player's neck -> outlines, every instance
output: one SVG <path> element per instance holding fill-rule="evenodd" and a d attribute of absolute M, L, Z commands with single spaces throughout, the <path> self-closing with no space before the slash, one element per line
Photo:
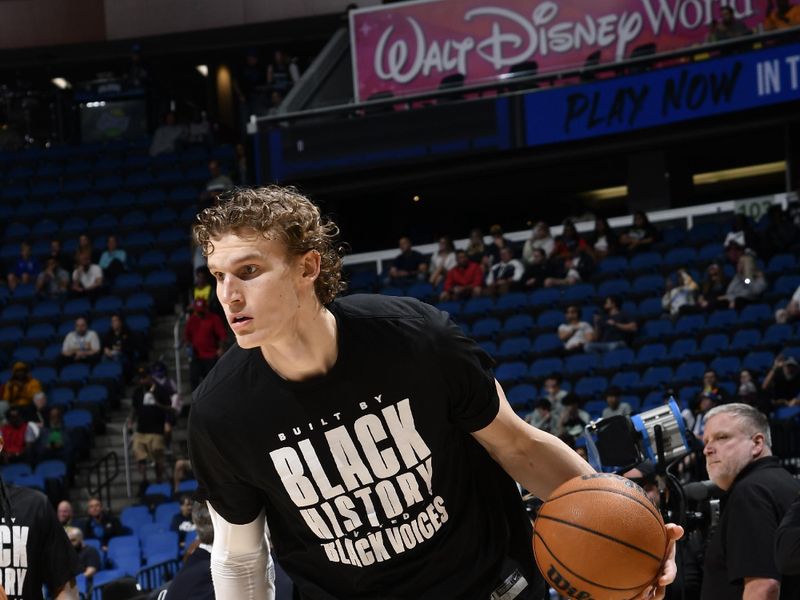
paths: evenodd
<path fill-rule="evenodd" d="M 289 335 L 283 337 L 279 342 L 261 347 L 263 356 L 272 369 L 283 378 L 290 381 L 300 381 L 323 375 L 333 367 L 338 357 L 337 330 L 336 320 L 332 313 L 317 302 L 313 307 L 298 312 L 296 322 Z"/>

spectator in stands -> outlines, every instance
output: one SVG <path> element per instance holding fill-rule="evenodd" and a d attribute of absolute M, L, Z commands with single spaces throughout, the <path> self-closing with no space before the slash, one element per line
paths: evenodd
<path fill-rule="evenodd" d="M 598 216 L 595 219 L 595 225 L 594 230 L 589 238 L 590 252 L 595 262 L 598 262 L 607 256 L 615 254 L 619 251 L 619 236 L 613 231 L 606 218 Z"/>
<path fill-rule="evenodd" d="M 47 395 L 42 391 L 34 393 L 32 405 L 32 414 L 27 415 L 27 420 L 36 424 L 40 429 L 46 426 L 48 418 L 46 413 L 47 401 Z"/>
<path fill-rule="evenodd" d="M 781 309 L 778 309 L 775 314 L 776 323 L 790 323 L 796 321 L 800 316 L 800 286 L 798 286 L 789 301 L 786 307 Z"/>
<path fill-rule="evenodd" d="M 544 287 L 553 287 L 574 285 L 590 276 L 594 266 L 594 262 L 588 250 L 579 250 L 574 256 L 561 260 L 555 260 L 551 262 L 550 269 L 553 275 L 544 279 Z"/>
<path fill-rule="evenodd" d="M 771 258 L 773 255 L 793 251 L 797 252 L 800 247 L 800 233 L 786 211 L 784 211 L 780 204 L 774 204 L 768 209 L 766 217 L 767 225 L 763 232 L 762 245 L 765 260 Z M 797 12 L 800 13 L 800 7 Z"/>
<path fill-rule="evenodd" d="M 6 422 L 0 429 L 4 443 L 2 449 L 2 462 L 7 463 L 24 462 L 33 463 L 35 445 L 39 432 L 38 428 L 33 424 L 25 421 L 19 408 L 12 406 L 5 413 Z"/>
<path fill-rule="evenodd" d="M 388 278 L 385 283 L 388 285 L 406 285 L 419 280 L 425 280 L 428 272 L 428 265 L 421 253 L 413 249 L 410 237 L 404 236 L 399 239 L 398 244 L 400 252 L 395 258 L 390 266 Z"/>
<path fill-rule="evenodd" d="M 573 221 L 568 219 L 564 221 L 562 234 L 556 238 L 554 248 L 552 254 L 554 258 L 565 261 L 589 250 L 589 246 L 585 240 L 581 237 L 576 228 Z"/>
<path fill-rule="evenodd" d="M 777 0 L 774 5 L 772 0 L 768 0 L 767 4 L 766 15 L 764 22 L 764 29 L 768 31 L 788 28 L 800 25 L 800 5 L 793 5 L 787 0 Z"/>
<path fill-rule="evenodd" d="M 100 358 L 101 346 L 99 338 L 96 332 L 88 328 L 88 323 L 85 317 L 78 317 L 75 322 L 75 330 L 66 335 L 62 345 L 61 362 L 64 364 L 76 363 L 80 362 L 87 363 L 94 363 Z"/>
<path fill-rule="evenodd" d="M 541 398 L 536 403 L 533 411 L 525 416 L 525 421 L 538 429 L 552 433 L 554 428 L 552 408 L 551 402 L 546 398 Z"/>
<path fill-rule="evenodd" d="M 665 292 L 662 298 L 662 307 L 674 318 L 691 310 L 696 304 L 696 298 L 699 287 L 692 277 L 686 270 L 682 268 L 665 279 Z"/>
<path fill-rule="evenodd" d="M 531 237 L 525 243 L 523 248 L 522 258 L 527 267 L 534 263 L 534 250 L 539 249 L 543 251 L 546 259 L 552 254 L 555 247 L 555 241 L 552 236 L 548 225 L 544 222 L 540 221 L 532 228 Z"/>
<path fill-rule="evenodd" d="M 97 297 L 102 290 L 104 282 L 103 272 L 100 266 L 91 262 L 91 255 L 87 251 L 80 254 L 78 265 L 72 275 L 72 285 L 71 290 L 73 295 L 93 298 Z"/>
<path fill-rule="evenodd" d="M 726 278 L 721 266 L 718 262 L 712 262 L 707 266 L 700 289 L 700 294 L 697 299 L 697 304 L 704 309 L 711 310 L 715 310 L 721 308 L 727 308 L 728 302 L 724 300 L 720 301 L 719 298 L 724 296 L 729 283 Z"/>
<path fill-rule="evenodd" d="M 551 404 L 551 410 L 556 416 L 563 409 L 562 402 L 563 398 L 567 395 L 567 392 L 561 388 L 562 378 L 560 374 L 556 373 L 552 373 L 546 377 L 542 387 L 543 397 L 547 399 Z"/>
<path fill-rule="evenodd" d="M 720 10 L 720 17 L 708 38 L 708 42 L 719 42 L 749 35 L 753 32 L 742 22 L 736 19 L 732 8 L 728 6 L 723 6 Z"/>
<path fill-rule="evenodd" d="M 492 265 L 486 277 L 486 291 L 487 295 L 503 295 L 511 291 L 522 289 L 522 280 L 525 270 L 522 262 L 518 259 L 514 258 L 513 249 L 509 246 L 501 248 L 499 261 Z"/>
<path fill-rule="evenodd" d="M 707 396 L 712 397 L 715 403 L 718 404 L 727 403 L 731 401 L 727 391 L 719 385 L 719 378 L 717 372 L 713 369 L 708 368 L 704 373 L 702 388 L 700 393 L 700 397 Z"/>
<path fill-rule="evenodd" d="M 486 246 L 483 239 L 483 235 L 481 230 L 477 228 L 473 228 L 470 232 L 469 241 L 466 250 L 465 250 L 469 259 L 474 262 L 481 263 L 486 252 Z"/>
<path fill-rule="evenodd" d="M 234 183 L 228 175 L 223 173 L 220 162 L 213 158 L 208 164 L 208 168 L 211 178 L 206 182 L 205 187 L 200 196 L 200 202 L 203 207 L 210 205 L 216 202 L 220 194 L 232 189 L 234 187 Z"/>
<path fill-rule="evenodd" d="M 157 361 L 150 366 L 150 372 L 156 384 L 160 386 L 168 392 L 170 396 L 171 410 L 166 411 L 165 416 L 164 434 L 166 451 L 171 453 L 172 432 L 177 423 L 177 419 L 180 414 L 182 406 L 182 399 L 178 389 L 177 383 L 169 377 L 167 366 L 162 361 Z"/>
<path fill-rule="evenodd" d="M 576 304 L 570 304 L 565 311 L 565 322 L 558 327 L 558 335 L 564 344 L 564 348 L 569 351 L 581 351 L 589 339 L 593 330 L 590 324 L 580 319 L 580 307 Z"/>
<path fill-rule="evenodd" d="M 273 60 L 267 67 L 267 84 L 273 91 L 277 91 L 285 95 L 300 78 L 300 72 L 296 60 L 280 49 L 276 49 L 273 53 Z"/>
<path fill-rule="evenodd" d="M 213 524 L 206 503 L 194 502 L 191 511 L 192 519 L 197 531 L 197 546 L 187 557 L 183 566 L 170 584 L 166 595 L 167 600 L 215 600 L 215 595 L 211 575 L 210 554 L 214 538 Z"/>
<path fill-rule="evenodd" d="M 723 247 L 727 248 L 729 244 L 734 243 L 740 248 L 753 253 L 757 253 L 759 248 L 758 237 L 749 220 L 744 214 L 738 213 L 734 216 L 731 226 L 731 230 L 727 233 L 723 243 Z"/>
<path fill-rule="evenodd" d="M 116 235 L 110 235 L 107 239 L 107 248 L 101 255 L 98 265 L 102 270 L 103 277 L 111 283 L 121 273 L 127 270 L 127 255 L 126 251 L 118 247 L 118 241 Z"/>
<path fill-rule="evenodd" d="M 605 398 L 607 405 L 602 412 L 602 418 L 607 418 L 619 415 L 630 416 L 632 412 L 632 407 L 626 402 L 621 401 L 621 396 L 622 394 L 620 388 L 613 386 L 606 391 Z"/>
<path fill-rule="evenodd" d="M 34 395 L 42 391 L 42 386 L 40 381 L 31 375 L 28 365 L 22 361 L 18 361 L 13 364 L 11 378 L 3 385 L 2 399 L 6 401 L 12 406 L 19 408 L 25 414 L 33 415 L 34 409 L 32 404 Z"/>
<path fill-rule="evenodd" d="M 443 283 L 448 273 L 456 264 L 456 259 L 455 248 L 452 241 L 449 237 L 445 236 L 438 241 L 438 249 L 431 257 L 429 283 L 436 288 Z"/>
<path fill-rule="evenodd" d="M 194 473 L 191 467 L 191 461 L 188 457 L 178 458 L 175 462 L 173 470 L 173 488 L 176 493 L 181 482 L 187 480 L 194 478 Z"/>
<path fill-rule="evenodd" d="M 8 288 L 12 293 L 19 283 L 27 284 L 35 281 L 40 269 L 39 263 L 31 254 L 31 245 L 25 241 L 20 244 L 20 255 L 16 260 L 13 267 L 7 274 L 7 282 Z"/>
<path fill-rule="evenodd" d="M 48 411 L 48 420 L 45 426 L 41 430 L 38 440 L 37 460 L 60 460 L 70 467 L 73 463 L 73 449 L 69 431 L 64 425 L 62 412 L 59 407 L 53 406 Z"/>
<path fill-rule="evenodd" d="M 726 300 L 731 309 L 739 309 L 744 305 L 755 300 L 763 293 L 767 286 L 766 280 L 763 273 L 758 268 L 754 257 L 749 254 L 745 254 L 740 257 L 737 267 L 737 272 L 730 282 L 724 296 L 720 297 L 719 300 Z"/>
<path fill-rule="evenodd" d="M 57 507 L 57 517 L 59 522 L 65 529 L 69 527 L 77 527 L 77 525 L 73 519 L 74 515 L 73 508 L 70 502 L 66 500 L 61 500 Z"/>
<path fill-rule="evenodd" d="M 234 145 L 235 157 L 235 168 L 236 182 L 240 185 L 246 185 L 249 183 L 247 154 L 245 146 L 240 143 Z"/>
<path fill-rule="evenodd" d="M 192 390 L 196 388 L 202 380 L 211 370 L 223 352 L 223 344 L 228 335 L 221 318 L 215 313 L 209 311 L 207 303 L 201 299 L 197 299 L 193 305 L 193 312 L 187 320 L 184 333 L 184 339 L 191 351 L 190 375 Z"/>
<path fill-rule="evenodd" d="M 233 82 L 233 87 L 240 104 L 240 119 L 244 124 L 253 115 L 265 115 L 268 109 L 267 82 L 267 71 L 261 62 L 258 52 L 255 48 L 249 48 L 245 57 L 245 63 L 239 71 Z"/>
<path fill-rule="evenodd" d="M 756 407 L 768 416 L 772 408 L 769 402 L 761 392 L 761 387 L 754 373 L 749 369 L 743 369 L 739 372 L 737 391 L 733 401 Z"/>
<path fill-rule="evenodd" d="M 648 216 L 643 211 L 636 211 L 633 215 L 633 224 L 625 233 L 621 235 L 619 240 L 622 247 L 630 253 L 637 252 L 648 249 L 655 243 L 660 240 L 660 233 L 656 227 L 650 222 Z"/>
<path fill-rule="evenodd" d="M 626 346 L 638 329 L 638 325 L 635 320 L 622 310 L 619 298 L 613 296 L 609 296 L 604 299 L 603 308 L 605 315 L 595 314 L 594 319 L 594 329 L 585 348 L 588 352 L 603 352 Z"/>
<path fill-rule="evenodd" d="M 113 516 L 110 512 L 105 510 L 100 498 L 93 497 L 88 500 L 86 510 L 87 516 L 81 527 L 85 539 L 95 539 L 99 540 L 104 551 L 107 550 L 109 540 L 113 537 L 124 534 L 124 529 L 117 517 Z"/>
<path fill-rule="evenodd" d="M 440 300 L 444 301 L 451 300 L 460 300 L 478 296 L 482 294 L 483 273 L 481 265 L 477 262 L 471 261 L 465 250 L 458 250 L 456 253 L 456 265 L 448 271 L 445 279 L 444 288 L 440 296 Z"/>
<path fill-rule="evenodd" d="M 136 342 L 133 335 L 128 328 L 123 318 L 120 314 L 113 314 L 110 319 L 110 327 L 107 333 L 103 337 L 102 343 L 103 359 L 108 361 L 117 362 L 122 366 L 126 381 L 130 375 L 131 369 L 136 357 Z"/>
<path fill-rule="evenodd" d="M 64 297 L 67 293 L 70 287 L 70 274 L 60 266 L 57 259 L 53 257 L 49 257 L 46 262 L 46 266 L 38 275 L 36 279 L 36 289 L 37 293 L 41 298 L 50 299 L 58 299 Z"/>
<path fill-rule="evenodd" d="M 188 144 L 196 146 L 201 146 L 212 147 L 213 143 L 213 138 L 211 124 L 208 119 L 206 111 L 195 108 L 192 113 L 192 117 L 188 126 L 187 139 Z"/>
<path fill-rule="evenodd" d="M 83 532 L 79 528 L 70 526 L 65 528 L 68 537 L 77 554 L 80 568 L 87 582 L 87 587 L 91 588 L 91 583 L 96 572 L 102 569 L 101 560 L 99 553 L 94 547 L 84 544 L 84 539 Z"/>
<path fill-rule="evenodd" d="M 78 243 L 73 255 L 73 263 L 69 270 L 74 270 L 74 268 L 80 264 L 80 259 L 82 254 L 88 254 L 93 261 L 96 254 L 93 248 L 92 241 L 86 233 L 79 235 L 78 239 Z"/>
<path fill-rule="evenodd" d="M 68 273 L 72 271 L 74 267 L 74 261 L 67 253 L 63 252 L 60 239 L 52 239 L 50 243 L 50 248 L 46 258 L 48 259 L 52 258 L 56 260 L 59 267 Z"/>
<path fill-rule="evenodd" d="M 574 439 L 582 434 L 586 425 L 590 422 L 591 418 L 588 412 L 580 408 L 581 400 L 575 393 L 567 393 L 562 400 L 563 409 L 559 415 L 556 427 L 557 434 L 570 434 Z"/>
<path fill-rule="evenodd" d="M 547 258 L 545 251 L 541 248 L 533 248 L 532 255 L 530 263 L 526 267 L 525 273 L 523 277 L 524 283 L 527 289 L 539 288 L 543 286 L 545 281 L 555 275 L 552 268 L 551 263 Z"/>
<path fill-rule="evenodd" d="M 164 481 L 165 455 L 165 447 L 164 430 L 167 411 L 171 410 L 171 400 L 169 392 L 155 382 L 149 370 L 141 367 L 138 374 L 138 384 L 133 392 L 131 411 L 128 418 L 127 427 L 132 430 L 134 421 L 136 425 L 132 443 L 133 456 L 142 479 L 140 485 L 139 496 L 143 497 L 148 484 L 147 468 L 149 463 L 154 464 L 156 482 Z"/>
<path fill-rule="evenodd" d="M 185 548 L 185 541 L 187 533 L 195 530 L 195 526 L 193 522 L 192 515 L 193 502 L 191 495 L 185 494 L 180 497 L 179 504 L 179 512 L 175 514 L 171 520 L 169 529 L 177 533 L 179 537 L 179 545 L 181 549 Z"/>
<path fill-rule="evenodd" d="M 482 261 L 484 271 L 488 273 L 491 267 L 501 260 L 501 250 L 504 248 L 511 248 L 511 243 L 504 235 L 503 229 L 499 224 L 491 225 L 490 231 L 491 241 L 486 247 Z"/>
<path fill-rule="evenodd" d="M 773 407 L 786 406 L 792 406 L 800 404 L 800 366 L 793 356 L 786 357 L 780 353 L 775 359 L 772 366 L 762 382 L 762 389 L 769 397 Z"/>
<path fill-rule="evenodd" d="M 175 113 L 171 111 L 164 116 L 163 124 L 155 130 L 149 150 L 150 156 L 154 157 L 161 154 L 169 153 L 173 153 L 180 149 L 186 141 L 188 133 L 186 127 L 179 124 Z"/>

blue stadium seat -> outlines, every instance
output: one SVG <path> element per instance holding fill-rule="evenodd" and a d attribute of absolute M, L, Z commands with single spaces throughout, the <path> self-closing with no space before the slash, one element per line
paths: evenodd
<path fill-rule="evenodd" d="M 721 353 L 721 351 L 727 348 L 729 344 L 729 340 L 727 334 L 713 333 L 705 336 L 702 340 L 698 349 L 694 354 L 698 356 L 708 356 L 712 358 Z"/>
<path fill-rule="evenodd" d="M 520 361 L 514 361 L 512 362 L 505 362 L 498 365 L 494 373 L 496 379 L 504 385 L 517 383 L 525 377 L 527 373 L 527 364 Z"/>
<path fill-rule="evenodd" d="M 178 217 L 178 213 L 170 207 L 163 206 L 151 213 L 149 220 L 150 225 L 157 228 L 165 225 L 177 223 Z"/>
<path fill-rule="evenodd" d="M 45 479 L 56 479 L 65 482 L 67 475 L 67 466 L 65 462 L 61 460 L 52 459 L 39 462 L 34 469 L 34 474 L 38 475 Z"/>
<path fill-rule="evenodd" d="M 644 366 L 664 361 L 667 357 L 667 349 L 664 343 L 652 343 L 650 344 L 646 344 L 640 347 L 636 355 L 635 362 L 636 366 Z"/>
<path fill-rule="evenodd" d="M 107 554 L 109 558 L 134 552 L 138 556 L 141 552 L 140 539 L 138 535 L 132 534 L 127 535 L 121 535 L 110 538 L 108 542 Z M 124 526 L 126 524 L 122 520 L 122 514 L 131 509 L 137 509 L 129 520 L 133 523 L 147 523 L 147 518 L 149 518 L 149 522 L 152 522 L 152 518 L 146 506 L 140 505 L 135 505 L 123 508 L 120 514 L 120 520 Z M 146 519 L 140 511 L 138 510 L 144 508 L 147 513 Z"/>
<path fill-rule="evenodd" d="M 660 253 L 650 251 L 637 254 L 630 259 L 629 270 L 633 272 L 652 271 L 656 271 L 662 266 L 663 260 Z M 662 288 L 663 286 L 663 279 L 662 281 Z"/>
<path fill-rule="evenodd" d="M 176 494 L 178 495 L 186 493 L 191 493 L 198 489 L 198 481 L 194 479 L 189 479 L 180 481 L 176 489 Z"/>
<path fill-rule="evenodd" d="M 765 347 L 777 348 L 782 346 L 794 337 L 793 330 L 791 324 L 778 324 L 776 323 L 769 326 L 764 333 L 762 343 Z"/>
<path fill-rule="evenodd" d="M 585 377 L 580 379 L 575 383 L 574 392 L 575 393 L 582 398 L 589 398 L 598 397 L 605 392 L 608 386 L 608 380 L 604 377 L 594 376 L 592 377 Z"/>
<path fill-rule="evenodd" d="M 721 224 L 714 222 L 707 222 L 705 223 L 697 223 L 688 231 L 686 241 L 690 244 L 697 245 L 708 242 L 715 239 L 720 239 L 724 237 L 724 233 Z"/>
<path fill-rule="evenodd" d="M 113 289 L 114 293 L 118 293 L 124 295 L 133 291 L 137 291 L 142 287 L 144 280 L 140 274 L 133 272 L 128 273 L 122 273 L 114 280 Z"/>
<path fill-rule="evenodd" d="M 132 532 L 137 533 L 139 527 L 146 524 L 153 523 L 153 517 L 147 505 L 132 505 L 126 507 L 121 510 L 119 518 L 122 525 L 130 529 Z M 112 552 L 111 544 L 109 544 L 109 553 Z"/>
<path fill-rule="evenodd" d="M 497 353 L 497 344 L 493 341 L 483 341 L 478 343 L 479 347 L 480 347 L 488 354 L 493 357 L 496 357 Z"/>
<path fill-rule="evenodd" d="M 800 285 L 800 275 L 782 275 L 775 281 L 772 291 L 777 295 L 791 297 Z"/>
<path fill-rule="evenodd" d="M 85 384 L 91 371 L 88 365 L 76 363 L 68 365 L 62 368 L 59 374 L 58 378 L 61 383 L 72 386 Z"/>
<path fill-rule="evenodd" d="M 105 234 L 106 236 L 116 231 L 119 225 L 119 221 L 117 217 L 109 213 L 104 213 L 95 217 L 90 221 L 88 230 L 95 235 L 100 235 Z"/>
<path fill-rule="evenodd" d="M 13 304 L 3 308 L 0 312 L 0 326 L 11 326 L 16 325 L 23 326 L 26 322 L 29 316 L 30 310 L 25 304 Z"/>
<path fill-rule="evenodd" d="M 561 358 L 541 358 L 533 361 L 530 366 L 527 374 L 530 379 L 543 379 L 548 376 L 555 373 L 561 373 L 563 369 L 563 362 Z"/>
<path fill-rule="evenodd" d="M 154 307 L 154 299 L 151 293 L 145 292 L 138 292 L 132 294 L 125 299 L 124 311 L 127 313 L 137 313 L 142 314 L 151 312 Z"/>
<path fill-rule="evenodd" d="M 58 406 L 65 410 L 71 408 L 75 399 L 75 393 L 71 388 L 65 387 L 57 387 L 50 390 L 48 394 L 48 406 Z"/>
<path fill-rule="evenodd" d="M 167 195 L 163 188 L 149 188 L 141 191 L 138 195 L 136 205 L 147 207 L 163 206 L 167 201 Z M 179 172 L 166 172 L 170 177 L 167 181 L 161 177 L 158 178 L 160 184 L 169 183 L 177 183 L 183 175 Z M 158 222 L 154 223 L 152 214 L 150 221 L 153 224 L 157 224 L 170 222 L 163 220 L 164 214 Z M 177 215 L 173 215 L 173 219 L 177 217 Z"/>
<path fill-rule="evenodd" d="M 33 307 L 29 316 L 29 320 L 33 323 L 38 322 L 46 322 L 50 323 L 60 319 L 61 315 L 61 307 L 60 303 L 54 300 L 44 300 L 36 303 Z"/>
<path fill-rule="evenodd" d="M 697 252 L 692 247 L 678 247 L 670 250 L 664 255 L 663 264 L 664 267 L 672 269 L 683 268 L 688 268 L 689 265 L 697 260 Z"/>
<path fill-rule="evenodd" d="M 171 531 L 161 532 L 148 535 L 142 539 L 142 552 L 144 557 L 167 556 L 173 558 L 177 558 L 179 552 L 178 533 Z"/>
<path fill-rule="evenodd" d="M 125 235 L 122 242 L 125 248 L 135 252 L 140 251 L 146 248 L 151 248 L 155 243 L 155 234 L 147 229 L 143 230 L 137 229 Z"/>
<path fill-rule="evenodd" d="M 649 274 L 647 275 L 641 275 L 635 278 L 632 284 L 632 294 L 639 296 L 649 296 L 663 293 L 664 289 L 664 278 L 659 275 Z"/>
<path fill-rule="evenodd" d="M 623 256 L 607 256 L 598 263 L 595 274 L 600 276 L 613 275 L 621 276 L 628 268 L 628 259 Z"/>
<path fill-rule="evenodd" d="M 720 379 L 727 379 L 735 377 L 741 369 L 741 363 L 738 357 L 730 356 L 728 357 L 718 357 L 711 361 L 710 368 L 716 371 Z"/>
<path fill-rule="evenodd" d="M 414 298 L 425 301 L 431 298 L 435 295 L 435 291 L 432 285 L 427 282 L 419 282 L 409 286 L 406 291 L 407 295 Z"/>
<path fill-rule="evenodd" d="M 705 370 L 705 363 L 698 361 L 688 361 L 680 364 L 675 371 L 674 378 L 675 382 L 680 383 L 696 383 L 702 381 Z"/>
<path fill-rule="evenodd" d="M 84 409 L 73 409 L 64 413 L 63 418 L 64 425 L 69 429 L 72 428 L 82 428 L 91 431 L 93 421 L 91 412 Z"/>
<path fill-rule="evenodd" d="M 563 292 L 561 298 L 562 304 L 571 303 L 576 303 L 580 304 L 588 301 L 595 297 L 596 293 L 594 285 L 587 283 L 576 283 L 576 284 L 566 287 Z"/>
<path fill-rule="evenodd" d="M 522 410 L 532 410 L 538 394 L 536 387 L 529 384 L 519 384 L 509 389 L 507 393 L 507 398 L 510 404 L 515 411 Z"/>
<path fill-rule="evenodd" d="M 11 357 L 13 362 L 20 361 L 29 365 L 35 364 L 39 361 L 41 354 L 39 348 L 32 346 L 21 346 L 14 350 Z"/>
<path fill-rule="evenodd" d="M 28 475 L 19 475 L 14 478 L 14 482 L 17 486 L 30 488 L 45 492 L 46 488 L 45 480 L 41 475 L 33 474 Z"/>
<path fill-rule="evenodd" d="M 142 314 L 132 314 L 127 316 L 126 321 L 128 326 L 131 331 L 144 334 L 148 334 L 151 326 L 151 321 L 149 316 Z"/>
<path fill-rule="evenodd" d="M 91 384 L 83 387 L 79 390 L 76 401 L 78 405 L 85 404 L 96 404 L 104 407 L 108 401 L 108 389 L 104 386 Z"/>
<path fill-rule="evenodd" d="M 628 367 L 634 364 L 635 355 L 632 349 L 626 348 L 620 348 L 601 354 L 602 362 L 601 367 L 605 370 L 616 370 Z"/>
<path fill-rule="evenodd" d="M 693 314 L 691 315 L 686 315 L 679 317 L 675 324 L 675 334 L 685 335 L 688 334 L 694 334 L 705 328 L 705 316 L 701 314 Z"/>
<path fill-rule="evenodd" d="M 728 331 L 736 325 L 738 321 L 738 314 L 733 310 L 727 309 L 729 310 L 716 310 L 709 315 L 706 327 L 712 329 L 723 331 Z"/>
<path fill-rule="evenodd" d="M 168 529 L 174 516 L 180 512 L 180 504 L 177 500 L 160 504 L 155 507 L 153 522 L 162 524 Z"/>
<path fill-rule="evenodd" d="M 749 350 L 761 344 L 762 340 L 761 332 L 756 329 L 740 329 L 734 334 L 728 350 L 740 352 Z"/>
<path fill-rule="evenodd" d="M 765 272 L 770 275 L 775 275 L 780 274 L 797 269 L 798 265 L 796 257 L 792 254 L 777 254 L 770 259 L 766 267 Z"/>
<path fill-rule="evenodd" d="M 551 354 L 563 350 L 563 344 L 556 334 L 552 333 L 546 333 L 538 336 L 534 339 L 532 350 L 534 354 L 540 355 Z"/>
<path fill-rule="evenodd" d="M 61 312 L 63 319 L 74 319 L 81 316 L 87 317 L 91 312 L 92 308 L 90 300 L 87 298 L 74 298 L 66 302 L 62 308 Z"/>
<path fill-rule="evenodd" d="M 661 391 L 655 390 L 648 393 L 645 397 L 640 410 L 645 411 L 664 405 L 664 393 Z"/>
<path fill-rule="evenodd" d="M 638 387 L 640 383 L 640 374 L 636 371 L 629 370 L 627 371 L 617 371 L 612 377 L 609 383 L 609 387 L 619 387 L 624 392 L 629 391 Z"/>
<path fill-rule="evenodd" d="M 544 329 L 557 330 L 558 326 L 564 322 L 564 312 L 557 310 L 545 310 L 537 317 L 537 327 Z"/>
<path fill-rule="evenodd" d="M 124 185 L 129 188 L 143 188 L 157 185 L 155 178 L 147 171 L 135 171 L 127 175 L 124 180 Z"/>
<path fill-rule="evenodd" d="M 560 301 L 561 293 L 557 288 L 541 288 L 531 293 L 529 297 L 528 303 L 530 306 L 535 308 L 555 305 Z"/>
<path fill-rule="evenodd" d="M 9 349 L 15 347 L 24 336 L 24 333 L 21 327 L 15 326 L 6 327 L 0 328 L 0 348 L 7 348 Z"/>
<path fill-rule="evenodd" d="M 528 305 L 528 298 L 526 294 L 522 292 L 510 292 L 497 299 L 494 310 L 497 312 L 505 314 L 522 310 Z"/>
<path fill-rule="evenodd" d="M 531 350 L 532 346 L 530 338 L 526 337 L 512 337 L 503 341 L 498 348 L 496 355 L 498 359 L 524 359 Z"/>
<path fill-rule="evenodd" d="M 34 224 L 31 230 L 31 235 L 33 239 L 39 239 L 52 237 L 59 229 L 58 223 L 51 219 L 46 218 L 38 221 Z"/>
<path fill-rule="evenodd" d="M 71 236 L 80 234 L 88 230 L 88 223 L 87 219 L 81 216 L 73 215 L 62 222 L 60 230 L 62 235 Z"/>
<path fill-rule="evenodd" d="M 564 375 L 570 377 L 574 377 L 582 375 L 591 374 L 600 366 L 600 356 L 597 354 L 589 354 L 579 353 L 567 356 L 564 361 Z"/>
<path fill-rule="evenodd" d="M 738 321 L 740 325 L 748 325 L 762 323 L 773 320 L 774 318 L 773 312 L 769 304 L 759 303 L 757 304 L 750 304 L 744 307 L 740 313 Z"/>
<path fill-rule="evenodd" d="M 56 373 L 55 368 L 43 366 L 36 366 L 31 369 L 31 375 L 40 381 L 41 385 L 45 389 L 49 388 L 56 380 Z"/>
<path fill-rule="evenodd" d="M 473 338 L 480 340 L 481 339 L 490 339 L 494 338 L 501 328 L 501 324 L 498 318 L 483 318 L 476 321 L 472 326 L 470 334 Z"/>
<path fill-rule="evenodd" d="M 12 222 L 5 228 L 4 240 L 7 242 L 22 240 L 30 237 L 30 227 L 24 223 L 16 222 Z M 17 254 L 20 246 L 16 246 Z"/>
<path fill-rule="evenodd" d="M 630 282 L 626 279 L 608 279 L 599 285 L 597 292 L 597 296 L 600 298 L 604 298 L 608 296 L 623 296 L 629 294 L 632 289 Z"/>
<path fill-rule="evenodd" d="M 464 303 L 463 308 L 461 312 L 461 316 L 467 318 L 476 318 L 487 315 L 494 309 L 494 300 L 487 297 L 477 297 L 475 298 L 471 298 Z"/>
<path fill-rule="evenodd" d="M 17 477 L 27 475 L 31 475 L 33 472 L 31 465 L 24 463 L 12 463 L 1 467 L 0 468 L 0 473 L 5 481 L 9 481 Z"/>
<path fill-rule="evenodd" d="M 147 224 L 148 220 L 146 213 L 140 210 L 132 210 L 125 213 L 119 224 L 121 228 L 133 230 L 138 229 L 145 228 Z M 125 245 L 131 245 L 130 240 L 130 236 L 126 236 L 125 241 Z"/>
<path fill-rule="evenodd" d="M 177 244 L 181 244 L 185 242 L 187 235 L 185 231 L 177 228 L 172 227 L 170 228 L 161 229 L 156 236 L 156 241 L 158 247 L 173 246 Z M 171 222 L 173 223 L 177 222 L 177 218 Z M 374 271 L 370 271 L 374 274 Z"/>
<path fill-rule="evenodd" d="M 742 368 L 750 370 L 758 374 L 764 373 L 771 368 L 775 360 L 775 356 L 772 352 L 766 351 L 754 351 L 745 355 L 742 361 Z"/>
<path fill-rule="evenodd" d="M 638 315 L 642 318 L 646 319 L 659 318 L 664 312 L 661 297 L 647 297 L 642 300 L 638 307 Z"/>
<path fill-rule="evenodd" d="M 503 334 L 510 334 L 525 333 L 531 330 L 534 326 L 534 318 L 529 314 L 517 314 L 509 317 L 504 323 L 501 330 Z"/>
<path fill-rule="evenodd" d="M 690 337 L 675 339 L 670 346 L 667 356 L 668 360 L 673 362 L 685 360 L 697 351 L 697 343 L 695 339 Z"/>
<path fill-rule="evenodd" d="M 645 370 L 641 380 L 641 384 L 643 387 L 650 388 L 660 387 L 671 382 L 673 378 L 673 371 L 671 367 L 659 366 L 653 366 Z"/>

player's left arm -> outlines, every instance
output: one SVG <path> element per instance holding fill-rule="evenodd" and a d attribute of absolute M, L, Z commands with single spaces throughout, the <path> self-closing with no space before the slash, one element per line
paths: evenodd
<path fill-rule="evenodd" d="M 744 588 L 742 598 L 744 600 L 778 600 L 780 593 L 780 581 L 769 578 L 763 578 L 749 577 L 744 579 Z"/>
<path fill-rule="evenodd" d="M 546 500 L 558 486 L 576 476 L 594 473 L 594 469 L 576 453 L 555 436 L 532 427 L 516 415 L 510 406 L 499 383 L 495 383 L 500 402 L 497 415 L 489 425 L 472 434 L 494 459 L 512 478 L 538 497 Z"/>

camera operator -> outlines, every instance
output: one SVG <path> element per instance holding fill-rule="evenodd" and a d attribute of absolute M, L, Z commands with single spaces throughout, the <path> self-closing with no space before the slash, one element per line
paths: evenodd
<path fill-rule="evenodd" d="M 775 559 L 779 570 L 783 575 L 800 575 L 800 495 L 798 495 L 783 518 L 776 533 Z"/>
<path fill-rule="evenodd" d="M 772 600 L 794 598 L 800 594 L 800 578 L 790 576 L 782 577 L 774 560 L 774 545 L 775 533 L 779 523 L 800 490 L 800 483 L 781 467 L 777 457 L 772 456 L 769 424 L 764 414 L 747 404 L 733 403 L 714 407 L 706 416 L 703 437 L 707 471 L 713 483 L 726 492 L 719 525 L 711 536 L 705 557 L 702 600 L 750 599 L 755 598 Z"/>

